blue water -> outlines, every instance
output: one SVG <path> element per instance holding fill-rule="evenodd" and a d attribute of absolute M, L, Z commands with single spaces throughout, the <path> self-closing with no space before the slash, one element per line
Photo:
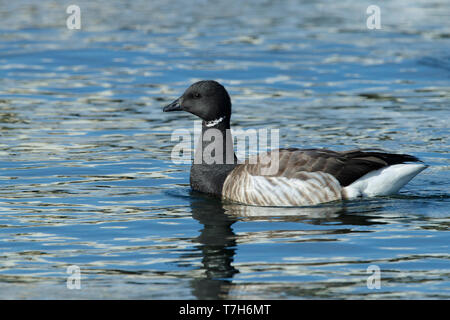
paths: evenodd
<path fill-rule="evenodd" d="M 44 0 L 3 2 L 0 11 L 0 299 L 299 299 L 320 298 L 345 299 L 450 298 L 449 208 L 450 202 L 449 146 L 450 92 L 450 6 L 446 0 L 380 2 L 382 30 L 368 30 L 366 9 L 373 1 L 203 1 L 75 1 L 81 10 L 81 30 L 66 29 L 66 4 Z M 188 85 L 199 79 L 216 79 L 225 85 L 233 98 L 233 129 L 280 129 L 280 147 L 331 148 L 337 150 L 374 147 L 416 155 L 430 166 L 395 196 L 328 204 L 310 208 L 268 209 L 232 204 L 191 192 L 189 185 L 189 165 L 171 162 L 172 131 L 181 128 L 193 130 L 194 118 L 189 115 L 162 113 L 162 106 L 179 96 Z M 80 289 L 68 289 L 68 266 L 78 266 L 81 274 Z M 379 267 L 381 288 L 370 289 L 367 284 L 371 264 Z"/>

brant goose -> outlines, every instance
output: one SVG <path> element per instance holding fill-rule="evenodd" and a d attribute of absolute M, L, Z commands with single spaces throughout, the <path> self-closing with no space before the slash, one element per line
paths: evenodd
<path fill-rule="evenodd" d="M 208 80 L 194 83 L 184 93 L 181 97 L 164 107 L 163 111 L 187 111 L 202 119 L 202 129 L 201 142 L 194 153 L 197 160 L 200 155 L 200 161 L 194 161 L 190 175 L 190 184 L 192 189 L 243 204 L 262 206 L 298 206 L 313 205 L 332 201 L 362 197 L 384 196 L 394 194 L 427 166 L 414 156 L 403 154 L 394 154 L 373 150 L 354 150 L 338 152 L 324 149 L 301 149 L 293 148 L 273 150 L 258 156 L 243 163 L 239 163 L 234 153 L 233 144 L 225 142 L 231 138 L 230 128 L 231 100 L 225 88 L 216 81 Z M 221 134 L 223 139 L 203 139 L 210 128 Z M 212 156 L 205 155 L 202 151 L 208 149 L 220 154 Z M 276 172 L 267 173 L 272 164 L 276 164 Z"/>

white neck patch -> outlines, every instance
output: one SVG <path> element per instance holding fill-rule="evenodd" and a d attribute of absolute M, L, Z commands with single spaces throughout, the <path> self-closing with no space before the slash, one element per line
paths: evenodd
<path fill-rule="evenodd" d="M 206 123 L 204 124 L 208 127 L 212 127 L 218 124 L 224 120 L 226 118 L 224 117 L 220 117 L 220 118 L 213 120 L 204 122 Z"/>

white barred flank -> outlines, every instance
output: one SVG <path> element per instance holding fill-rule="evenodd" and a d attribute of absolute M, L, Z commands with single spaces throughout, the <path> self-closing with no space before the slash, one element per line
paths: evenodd
<path fill-rule="evenodd" d="M 236 174 L 230 173 L 224 183 L 222 193 L 223 198 L 236 202 L 252 205 L 263 206 L 302 206 L 313 205 L 342 199 L 341 192 L 341 187 L 338 181 L 332 175 L 322 172 L 308 172 L 304 171 L 295 178 L 290 178 L 283 176 L 256 176 L 252 175 L 246 170 L 238 170 Z"/>

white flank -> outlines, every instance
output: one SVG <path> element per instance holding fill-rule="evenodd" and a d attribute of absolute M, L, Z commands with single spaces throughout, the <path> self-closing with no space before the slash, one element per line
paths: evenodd
<path fill-rule="evenodd" d="M 224 184 L 223 192 L 223 196 L 228 199 L 240 203 L 261 206 L 299 206 L 312 205 L 337 200 L 341 200 L 341 187 L 338 181 L 332 175 L 321 172 L 303 172 L 306 179 L 289 178 L 280 176 L 276 177 L 264 176 L 253 176 L 247 173 L 240 175 L 236 180 L 231 181 L 227 178 Z"/>
<path fill-rule="evenodd" d="M 410 163 L 406 164 L 398 164 L 390 166 L 374 171 L 370 172 L 343 189 L 343 197 L 346 199 L 353 199 L 359 197 L 365 197 L 384 196 L 391 195 L 396 193 L 415 176 L 426 168 L 426 165 L 419 163 Z"/>

